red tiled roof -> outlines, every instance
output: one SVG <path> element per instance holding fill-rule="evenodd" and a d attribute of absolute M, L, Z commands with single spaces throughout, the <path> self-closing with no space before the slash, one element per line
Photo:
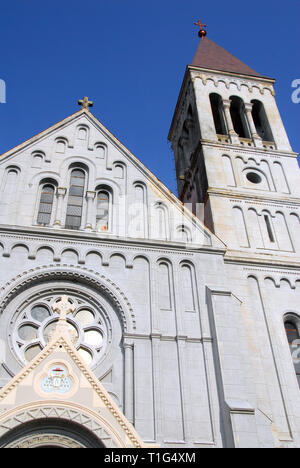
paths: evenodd
<path fill-rule="evenodd" d="M 239 74 L 250 75 L 259 77 L 263 77 L 251 68 L 235 57 L 223 48 L 207 37 L 201 40 L 197 50 L 196 54 L 192 63 L 192 66 L 217 70 L 231 72 Z"/>

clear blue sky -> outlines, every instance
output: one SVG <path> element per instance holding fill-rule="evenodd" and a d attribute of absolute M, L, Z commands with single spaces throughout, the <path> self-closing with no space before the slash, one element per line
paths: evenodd
<path fill-rule="evenodd" d="M 232 1 L 222 2 L 187 0 L 153 0 L 149 2 L 133 0 L 0 0 L 1 16 L 0 42 L 1 46 L 1 59 L 0 78 L 7 83 L 7 104 L 0 104 L 0 154 L 78 110 L 77 100 L 85 95 L 94 100 L 93 113 L 151 170 L 172 190 L 176 192 L 175 175 L 172 154 L 167 141 L 167 135 L 186 65 L 191 62 L 198 44 L 197 29 L 192 23 L 199 18 L 208 24 L 209 37 L 259 72 L 277 79 L 276 89 L 279 108 L 294 150 L 300 152 L 299 120 L 300 106 L 291 102 L 291 82 L 300 77 L 299 54 L 299 31 L 300 1 L 292 0 L 287 2 L 254 0 L 250 2 Z"/>

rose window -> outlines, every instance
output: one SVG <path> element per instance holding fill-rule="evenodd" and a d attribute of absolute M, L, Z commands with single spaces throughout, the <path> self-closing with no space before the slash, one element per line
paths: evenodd
<path fill-rule="evenodd" d="M 15 351 L 22 362 L 27 363 L 31 361 L 48 343 L 57 325 L 60 316 L 52 310 L 52 304 L 60 299 L 61 296 L 56 296 L 46 297 L 30 305 L 25 307 L 15 323 L 13 335 Z M 67 321 L 75 347 L 88 366 L 94 367 L 101 358 L 105 352 L 107 341 L 107 329 L 104 311 L 94 305 L 73 296 L 69 299 L 75 307 L 74 313 L 67 315 Z"/>

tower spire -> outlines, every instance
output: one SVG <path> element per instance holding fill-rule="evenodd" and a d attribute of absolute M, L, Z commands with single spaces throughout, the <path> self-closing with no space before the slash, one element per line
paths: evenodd
<path fill-rule="evenodd" d="M 261 75 L 237 58 L 230 53 L 222 47 L 209 38 L 207 38 L 199 43 L 197 51 L 192 64 L 193 67 L 207 68 L 211 70 L 221 71 L 225 71 L 231 73 L 261 77 Z"/>

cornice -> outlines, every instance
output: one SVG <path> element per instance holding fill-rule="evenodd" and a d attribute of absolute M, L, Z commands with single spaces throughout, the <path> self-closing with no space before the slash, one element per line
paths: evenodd
<path fill-rule="evenodd" d="M 225 247 L 215 247 L 207 245 L 187 244 L 181 244 L 171 241 L 162 242 L 153 240 L 145 239 L 138 240 L 119 237 L 109 237 L 101 238 L 91 232 L 83 231 L 71 231 L 60 229 L 42 228 L 33 226 L 24 227 L 18 226 L 0 225 L 0 239 L 10 238 L 30 241 L 34 240 L 42 242 L 49 243 L 49 241 L 56 242 L 62 245 L 66 244 L 69 245 L 72 243 L 83 246 L 92 247 L 116 248 L 122 250 L 127 250 L 143 252 L 157 252 L 166 254 L 175 252 L 177 255 L 191 256 L 196 253 L 200 252 L 223 255 L 226 249 Z"/>
<path fill-rule="evenodd" d="M 265 254 L 258 254 L 246 252 L 236 251 L 231 251 L 226 252 L 224 259 L 225 264 L 231 264 L 247 266 L 252 267 L 256 266 L 261 267 L 273 268 L 282 269 L 287 269 L 300 272 L 300 257 L 294 259 L 288 257 L 280 258 L 274 254 L 267 255 Z"/>
<path fill-rule="evenodd" d="M 226 153 L 230 151 L 236 153 L 243 154 L 249 154 L 253 155 L 253 153 L 257 153 L 257 155 L 271 157 L 276 158 L 284 157 L 297 158 L 299 154 L 295 152 L 291 151 L 285 151 L 277 149 L 264 148 L 260 148 L 253 146 L 247 147 L 249 146 L 236 145 L 229 143 L 224 144 L 224 143 L 213 140 L 201 139 L 200 142 L 203 149 L 206 147 L 212 147 L 214 150 L 219 149 Z"/>
<path fill-rule="evenodd" d="M 291 270 L 287 270 L 284 268 L 277 268 L 273 269 L 269 267 L 248 266 L 247 265 L 243 267 L 244 271 L 256 273 L 259 272 L 271 274 L 282 275 L 281 279 L 286 277 L 288 276 L 292 276 L 293 282 L 292 289 L 295 289 L 295 282 L 298 281 L 299 273 L 299 271 L 295 270 L 289 271 Z M 280 286 L 280 282 L 277 282 L 277 285 Z M 291 278 L 289 281 L 291 282 Z"/>
<path fill-rule="evenodd" d="M 268 77 L 262 76 L 257 76 L 253 75 L 243 74 L 232 72 L 227 72 L 227 71 L 211 69 L 207 68 L 197 67 L 193 65 L 188 65 L 187 69 L 190 71 L 199 72 L 203 73 L 216 75 L 221 77 L 225 75 L 225 76 L 232 77 L 240 79 L 245 80 L 245 79 L 253 81 L 267 83 L 272 85 L 276 82 L 275 78 Z"/>
<path fill-rule="evenodd" d="M 22 272 L 22 274 L 10 279 L 7 283 L 3 284 L 0 289 L 0 315 L 9 302 L 21 291 L 27 287 L 43 279 L 48 280 L 61 278 L 65 280 L 69 279 L 74 280 L 81 281 L 90 286 L 96 287 L 97 291 L 101 291 L 105 296 L 109 298 L 119 312 L 124 331 L 136 330 L 136 317 L 132 306 L 127 297 L 117 284 L 99 272 L 81 266 L 63 265 L 49 265 L 41 267 L 41 266 Z"/>
<path fill-rule="evenodd" d="M 298 208 L 300 205 L 300 198 L 288 197 L 290 198 L 282 198 L 282 196 L 278 197 L 265 193 L 258 195 L 251 193 L 243 193 L 235 190 L 235 188 L 230 189 L 230 190 L 212 187 L 209 187 L 207 193 L 214 196 L 230 198 L 234 201 L 233 199 L 238 199 L 248 201 L 251 203 L 258 203 L 264 205 L 271 203 L 281 205 L 288 205 L 292 208 Z"/>
<path fill-rule="evenodd" d="M 137 340 L 151 340 L 156 339 L 160 341 L 172 341 L 177 342 L 181 341 L 189 343 L 199 343 L 208 342 L 212 341 L 212 337 L 208 336 L 198 337 L 187 336 L 175 335 L 165 335 L 158 333 L 152 333 L 152 332 L 148 334 L 144 333 L 126 333 L 122 334 L 124 339 Z"/>

